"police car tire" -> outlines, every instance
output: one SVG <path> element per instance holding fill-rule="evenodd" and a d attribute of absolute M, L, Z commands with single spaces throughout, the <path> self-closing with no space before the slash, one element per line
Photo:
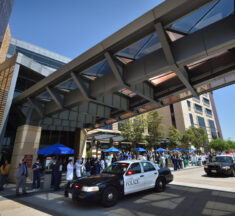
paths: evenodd
<path fill-rule="evenodd" d="M 113 206 L 117 203 L 118 199 L 118 190 L 117 192 L 116 188 L 112 187 L 109 187 L 105 189 L 102 194 L 102 198 L 101 202 L 104 207 L 109 207 Z"/>
<path fill-rule="evenodd" d="M 77 201 L 78 197 L 78 194 L 74 192 L 72 192 L 72 199 L 73 201 Z"/>
<path fill-rule="evenodd" d="M 155 189 L 156 192 L 163 192 L 164 191 L 166 186 L 166 182 L 164 178 L 161 177 L 156 180 Z"/>

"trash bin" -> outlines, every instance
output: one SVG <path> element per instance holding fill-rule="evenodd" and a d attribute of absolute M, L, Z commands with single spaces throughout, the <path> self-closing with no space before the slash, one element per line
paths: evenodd
<path fill-rule="evenodd" d="M 48 170 L 48 168 L 44 173 L 44 180 L 43 189 L 45 190 L 49 190 L 51 188 L 51 184 L 52 170 Z"/>

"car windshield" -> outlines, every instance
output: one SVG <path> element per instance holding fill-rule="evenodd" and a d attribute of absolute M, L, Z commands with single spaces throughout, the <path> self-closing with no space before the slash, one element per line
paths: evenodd
<path fill-rule="evenodd" d="M 127 169 L 129 165 L 129 163 L 114 163 L 108 167 L 105 169 L 104 169 L 103 173 L 116 174 L 124 174 Z"/>
<path fill-rule="evenodd" d="M 221 156 L 218 156 L 214 157 L 212 161 L 215 162 L 219 162 L 232 163 L 232 157 Z"/>

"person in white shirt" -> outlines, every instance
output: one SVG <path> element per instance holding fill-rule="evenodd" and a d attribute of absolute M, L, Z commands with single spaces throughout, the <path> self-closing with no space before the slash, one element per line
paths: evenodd
<path fill-rule="evenodd" d="M 69 160 L 67 166 L 67 170 L 66 177 L 67 183 L 66 188 L 68 188 L 70 184 L 73 179 L 73 173 L 74 169 L 73 162 L 72 160 Z M 65 196 L 68 196 L 68 194 L 65 194 Z"/>
<path fill-rule="evenodd" d="M 82 167 L 80 158 L 78 158 L 75 164 L 76 172 L 76 176 L 77 178 L 81 178 L 81 169 Z"/>

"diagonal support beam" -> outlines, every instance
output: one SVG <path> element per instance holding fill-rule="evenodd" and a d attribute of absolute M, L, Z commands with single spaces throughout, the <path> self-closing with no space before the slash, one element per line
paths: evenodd
<path fill-rule="evenodd" d="M 123 87 L 133 92 L 143 98 L 144 98 L 150 102 L 151 102 L 158 105 L 158 106 L 162 106 L 162 103 L 159 101 L 153 100 L 155 99 L 144 92 L 144 86 L 142 89 L 143 91 L 138 91 L 138 89 L 125 83 L 125 82 L 122 75 L 118 69 L 117 65 L 113 59 L 113 58 L 108 51 L 107 53 L 106 51 L 105 56 L 105 57 L 109 64 L 116 79 Z M 141 83 L 142 87 L 143 86 L 146 85 Z M 150 87 L 148 90 L 152 91 L 151 90 Z"/>
<path fill-rule="evenodd" d="M 58 108 L 63 109 L 63 100 L 60 95 L 56 90 L 49 87 L 46 87 L 47 92 L 49 93 L 53 100 L 56 104 L 58 107 Z"/>
<path fill-rule="evenodd" d="M 166 59 L 171 68 L 176 74 L 181 81 L 192 94 L 194 96 L 198 96 L 198 94 L 191 84 L 190 83 L 187 73 L 187 71 L 183 68 L 179 68 L 176 63 L 168 40 L 164 29 L 160 21 L 159 23 L 155 24 L 155 28 L 158 34 L 158 36 L 162 46 Z"/>
<path fill-rule="evenodd" d="M 88 90 L 84 84 L 84 81 L 77 75 L 73 72 L 71 72 L 71 76 L 76 84 L 78 88 L 84 97 L 85 98 L 90 99 Z"/>
<path fill-rule="evenodd" d="M 111 68 L 114 75 L 116 79 L 119 83 L 124 84 L 123 76 L 122 75 L 118 69 L 118 68 L 113 58 L 110 54 L 111 53 L 107 52 L 104 54 L 106 59 L 109 64 L 110 68 Z"/>
<path fill-rule="evenodd" d="M 35 111 L 39 114 L 40 118 L 43 118 L 44 116 L 44 112 L 43 108 L 39 102 L 35 99 L 28 98 L 28 100 L 32 106 Z"/>

